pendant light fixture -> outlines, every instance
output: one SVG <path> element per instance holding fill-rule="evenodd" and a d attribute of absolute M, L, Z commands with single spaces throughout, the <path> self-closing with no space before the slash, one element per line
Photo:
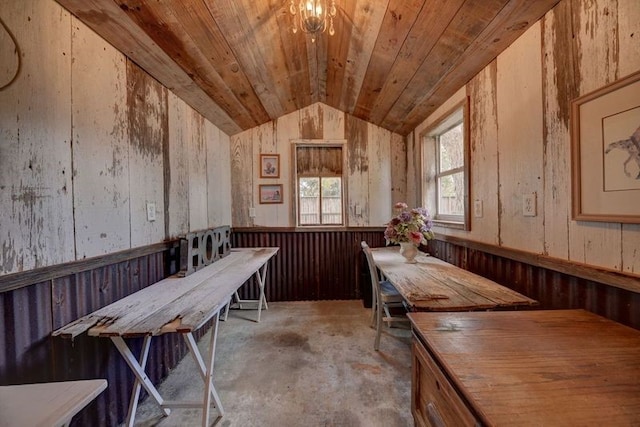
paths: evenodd
<path fill-rule="evenodd" d="M 293 17 L 292 31 L 295 35 L 300 27 L 302 32 L 307 33 L 311 35 L 312 42 L 314 43 L 317 35 L 323 32 L 328 28 L 329 35 L 334 35 L 335 31 L 333 23 L 333 19 L 337 14 L 337 10 L 335 4 L 335 0 L 302 0 L 298 1 L 290 0 L 290 6 L 289 10 Z"/>

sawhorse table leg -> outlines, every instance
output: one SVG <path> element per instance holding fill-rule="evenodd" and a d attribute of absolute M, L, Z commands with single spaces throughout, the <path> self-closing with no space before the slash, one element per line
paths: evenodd
<path fill-rule="evenodd" d="M 126 427 L 133 427 L 141 388 L 142 386 L 160 407 L 166 417 L 171 413 L 170 408 L 198 408 L 203 410 L 202 421 L 202 426 L 207 427 L 209 422 L 212 398 L 221 418 L 224 413 L 221 401 L 214 386 L 212 381 L 219 320 L 219 310 L 215 315 L 205 361 L 200 353 L 195 340 L 191 331 L 181 333 L 196 363 L 197 368 L 204 382 L 203 400 L 199 402 L 190 401 L 184 402 L 164 400 L 145 372 L 152 336 L 145 336 L 139 361 L 136 359 L 122 337 L 118 336 L 110 338 L 136 377 L 130 401 L 127 418 L 125 423 Z"/>
<path fill-rule="evenodd" d="M 259 270 L 255 272 L 255 276 L 258 283 L 259 291 L 259 296 L 258 300 L 244 300 L 240 299 L 237 290 L 232 296 L 225 310 L 224 320 L 226 321 L 232 300 L 238 304 L 237 308 L 241 309 L 254 309 L 253 304 L 257 304 L 257 317 L 256 322 L 260 322 L 261 318 L 261 311 L 263 307 L 266 311 L 268 307 L 264 290 L 268 263 L 265 263 Z M 242 303 L 252 303 L 250 307 L 243 307 Z"/>
<path fill-rule="evenodd" d="M 133 427 L 137 408 L 139 395 L 141 386 L 144 387 L 147 392 L 156 402 L 162 409 L 165 416 L 170 415 L 170 409 L 163 407 L 164 401 L 153 384 L 145 373 L 145 369 L 152 337 L 149 335 L 144 338 L 140 361 L 137 360 L 125 342 L 123 338 L 119 336 L 110 338 L 136 377 L 133 389 L 125 425 L 129 427 Z"/>

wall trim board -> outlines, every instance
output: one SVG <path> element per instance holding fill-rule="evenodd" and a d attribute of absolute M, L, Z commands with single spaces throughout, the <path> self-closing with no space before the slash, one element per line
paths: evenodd
<path fill-rule="evenodd" d="M 469 249 L 481 251 L 494 255 L 525 263 L 533 266 L 540 267 L 557 272 L 600 283 L 612 286 L 633 292 L 640 293 L 640 276 L 630 274 L 604 268 L 583 264 L 539 254 L 524 251 L 516 249 L 496 246 L 476 241 L 468 240 L 453 236 L 437 234 L 436 239 Z"/>
<path fill-rule="evenodd" d="M 15 290 L 35 284 L 86 271 L 95 269 L 117 263 L 179 247 L 179 240 L 171 240 L 116 252 L 61 264 L 34 269 L 22 272 L 8 274 L 0 277 L 0 293 Z"/>
<path fill-rule="evenodd" d="M 379 227 L 233 227 L 231 231 L 235 231 L 239 232 L 248 233 L 246 232 L 257 233 L 261 232 L 272 233 L 293 232 L 300 233 L 311 232 L 315 233 L 320 232 L 378 232 L 383 233 L 386 228 L 377 226 Z"/>

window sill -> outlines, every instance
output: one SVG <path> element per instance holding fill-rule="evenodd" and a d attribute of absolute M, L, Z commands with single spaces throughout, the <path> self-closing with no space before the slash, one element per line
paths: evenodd
<path fill-rule="evenodd" d="M 465 230 L 467 229 L 466 224 L 463 222 L 456 221 L 440 220 L 434 219 L 432 221 L 434 225 L 440 227 L 456 229 Z"/>

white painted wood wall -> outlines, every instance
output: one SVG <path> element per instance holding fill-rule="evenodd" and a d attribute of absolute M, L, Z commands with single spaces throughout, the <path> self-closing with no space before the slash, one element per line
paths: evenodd
<path fill-rule="evenodd" d="M 571 220 L 570 132 L 569 107 L 571 99 L 594 90 L 640 69 L 640 3 L 636 0 L 563 0 L 465 86 L 471 108 L 471 199 L 483 200 L 482 218 L 472 218 L 471 232 L 440 228 L 436 230 L 441 233 L 624 272 L 640 274 L 640 225 L 612 223 L 578 222 Z M 411 152 L 420 149 L 418 138 L 422 131 L 448 108 L 443 106 L 409 135 L 407 149 Z M 522 212 L 522 194 L 536 192 L 538 213 L 537 217 L 523 217 Z M 409 188 L 409 199 L 419 200 L 422 193 L 429 194 L 429 190 L 420 185 Z M 446 103 L 454 104 L 465 96 L 464 91 L 457 94 Z"/>
<path fill-rule="evenodd" d="M 17 38 L 22 56 L 22 69 L 15 83 L 0 93 L 0 275 L 91 257 L 174 238 L 189 231 L 231 223 L 230 138 L 141 70 L 52 0 L 0 0 L 0 16 Z M 15 48 L 6 33 L 0 31 L 0 86 L 10 79 L 16 67 Z M 156 203 L 156 222 L 146 221 L 146 202 Z"/>
<path fill-rule="evenodd" d="M 396 201 L 405 201 L 406 189 L 406 152 L 403 137 L 339 111 L 322 103 L 316 103 L 309 106 L 247 131 L 231 136 L 232 168 L 233 218 L 232 225 L 236 227 L 262 226 L 267 227 L 292 227 L 296 225 L 293 214 L 295 202 L 294 195 L 295 172 L 292 162 L 292 140 L 348 140 L 345 147 L 347 151 L 346 190 L 348 210 L 346 216 L 348 226 L 381 226 L 389 220 L 393 212 L 392 206 Z M 261 178 L 257 166 L 260 153 L 280 154 L 280 178 Z M 283 204 L 258 204 L 258 189 L 260 184 L 283 184 Z M 255 218 L 249 216 L 249 208 L 255 208 Z M 356 205 L 361 213 L 357 213 Z"/>

